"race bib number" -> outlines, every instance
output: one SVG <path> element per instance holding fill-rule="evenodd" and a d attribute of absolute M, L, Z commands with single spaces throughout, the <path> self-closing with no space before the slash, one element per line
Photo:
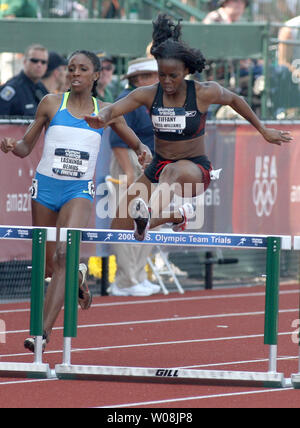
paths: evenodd
<path fill-rule="evenodd" d="M 95 196 L 95 188 L 94 183 L 92 180 L 88 182 L 88 193 L 93 199 Z"/>
<path fill-rule="evenodd" d="M 38 190 L 38 181 L 37 179 L 33 179 L 32 182 L 32 184 L 29 190 L 30 191 L 31 197 L 32 199 L 36 199 L 37 198 Z"/>
<path fill-rule="evenodd" d="M 89 152 L 84 152 L 77 150 L 56 148 L 55 153 L 54 160 L 52 170 L 55 174 L 62 176 L 66 176 L 76 178 L 80 178 L 84 176 L 88 170 L 89 156 Z"/>
<path fill-rule="evenodd" d="M 152 122 L 156 131 L 163 132 L 167 132 L 182 133 L 186 127 L 186 114 L 184 108 L 180 108 L 174 107 L 176 108 L 155 108 L 152 117 Z"/>

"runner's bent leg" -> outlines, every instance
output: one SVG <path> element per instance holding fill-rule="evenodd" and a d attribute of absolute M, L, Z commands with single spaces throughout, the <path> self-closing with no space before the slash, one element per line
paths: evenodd
<path fill-rule="evenodd" d="M 52 329 L 57 318 L 64 303 L 65 287 L 65 267 L 66 243 L 57 241 L 54 259 L 54 268 L 51 282 L 48 287 L 45 300 L 44 313 L 44 330 L 48 337 L 51 333 Z M 82 198 L 74 198 L 63 206 L 58 214 L 57 225 L 58 231 L 61 227 L 72 228 L 84 228 L 88 226 L 93 204 L 88 199 Z"/>
<path fill-rule="evenodd" d="M 158 185 L 152 194 L 149 204 L 151 209 L 151 229 L 168 222 L 179 223 L 182 221 L 182 213 L 177 209 L 174 211 L 164 211 L 173 199 L 175 193 L 179 196 L 189 198 L 199 195 L 203 190 L 203 174 L 200 168 L 192 162 L 188 160 L 181 160 L 176 162 L 166 165 L 160 176 Z"/>
<path fill-rule="evenodd" d="M 151 190 L 152 185 L 148 178 L 143 174 L 128 188 L 126 193 L 121 197 L 120 202 L 116 201 L 118 206 L 115 218 L 112 220 L 111 227 L 112 229 L 127 230 L 132 230 L 134 227 L 134 223 L 132 218 L 129 213 L 130 205 L 134 199 L 138 198 L 142 198 L 147 204 L 151 195 L 152 188 Z"/>

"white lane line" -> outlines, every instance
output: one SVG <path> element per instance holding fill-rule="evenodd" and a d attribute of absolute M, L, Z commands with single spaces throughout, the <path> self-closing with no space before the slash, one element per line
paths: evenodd
<path fill-rule="evenodd" d="M 250 364 L 257 363 L 262 363 L 267 362 L 270 360 L 267 358 L 261 358 L 263 359 L 258 359 L 241 361 L 237 361 L 225 362 L 217 363 L 205 364 L 193 365 L 176 367 L 176 368 L 181 369 L 203 368 L 208 367 L 206 368 L 212 367 L 227 366 L 227 365 L 231 366 L 236 365 Z M 297 355 L 293 356 L 282 356 L 277 358 L 277 361 L 285 361 L 296 360 L 300 357 Z"/>
<path fill-rule="evenodd" d="M 91 308 L 107 307 L 118 306 L 135 305 L 146 304 L 161 303 L 184 302 L 188 301 L 209 300 L 224 299 L 258 297 L 264 297 L 266 293 L 262 292 L 257 292 L 253 293 L 247 293 L 225 294 L 215 295 L 197 296 L 189 297 L 189 296 L 174 298 L 151 299 L 149 300 L 121 301 L 117 302 L 103 303 L 93 304 Z M 30 312 L 30 308 L 23 309 L 0 310 L 0 314 L 11 313 L 26 312 Z M 288 290 L 280 291 L 280 295 L 299 294 L 299 289 L 295 290 Z"/>
<path fill-rule="evenodd" d="M 141 320 L 125 321 L 105 323 L 94 324 L 90 324 L 78 325 L 78 329 L 95 328 L 104 327 L 125 326 L 145 324 L 151 324 L 167 322 L 182 321 L 200 320 L 209 319 L 213 319 L 233 317 L 254 316 L 261 316 L 266 313 L 263 311 L 257 311 L 253 312 L 230 313 L 220 314 L 216 314 L 193 316 L 180 317 L 175 316 L 171 318 L 165 318 L 149 320 Z M 13 334 L 19 334 L 28 333 L 28 329 L 23 330 L 17 330 L 5 331 L 6 335 Z M 300 310 L 297 308 L 295 309 L 285 309 L 279 310 L 279 314 L 298 312 Z M 52 329 L 58 331 L 63 330 L 63 326 Z"/>
<path fill-rule="evenodd" d="M 138 407 L 152 405 L 171 403 L 200 400 L 220 398 L 248 395 L 252 395 L 264 393 L 285 392 L 285 391 L 294 390 L 293 388 L 289 387 L 290 388 L 274 389 L 267 389 L 251 391 L 244 391 L 240 392 L 219 394 L 203 395 L 186 397 L 178 398 L 171 398 L 169 399 L 140 402 L 136 402 L 123 404 L 116 404 L 109 406 L 100 406 L 97 408 L 109 408 Z"/>
<path fill-rule="evenodd" d="M 221 337 L 211 338 L 195 339 L 172 341 L 157 342 L 145 343 L 132 344 L 120 345 L 104 346 L 100 347 L 78 348 L 72 348 L 72 353 L 78 352 L 101 351 L 116 349 L 129 349 L 134 348 L 156 346 L 177 345 L 198 343 L 211 342 L 227 341 L 251 339 L 261 338 L 264 337 L 264 334 L 257 334 L 253 335 L 245 335 L 239 336 Z M 0 355 L 0 358 L 4 358 L 22 356 L 31 356 L 27 353 L 19 353 L 17 354 L 8 354 Z M 55 350 L 51 351 L 45 351 L 44 354 L 59 354 L 63 352 L 62 350 Z M 292 335 L 295 332 L 283 332 L 278 334 L 278 336 Z"/>
<path fill-rule="evenodd" d="M 0 386 L 4 386 L 18 384 L 42 382 L 58 380 L 57 378 L 51 378 L 46 379 L 29 379 L 9 381 L 3 381 L 3 383 L 0 379 Z"/>

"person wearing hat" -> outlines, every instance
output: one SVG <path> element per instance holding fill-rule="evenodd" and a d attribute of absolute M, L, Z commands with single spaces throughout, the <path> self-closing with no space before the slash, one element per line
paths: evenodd
<path fill-rule="evenodd" d="M 115 245 L 112 250 L 116 256 L 117 262 L 117 270 L 115 280 L 109 291 L 111 295 L 120 296 L 148 296 L 160 291 L 160 287 L 147 280 L 145 268 L 149 256 L 152 250 L 151 246 L 142 246 L 133 245 L 129 246 Z M 133 183 L 137 177 L 141 175 L 142 169 L 133 150 L 130 149 L 120 138 L 116 133 L 112 131 L 110 137 L 110 142 L 112 150 L 112 157 L 110 171 L 111 176 L 118 179 L 122 175 L 126 175 L 127 181 L 126 185 L 115 185 L 117 200 L 118 201 L 121 194 L 127 190 L 126 187 Z M 133 90 L 138 87 L 151 85 L 158 82 L 157 61 L 153 58 L 138 58 L 128 63 L 128 70 L 122 79 L 128 81 L 127 87 L 123 90 L 118 99 L 124 98 Z M 125 115 L 124 116 L 128 125 L 136 134 L 144 144 L 148 146 L 153 154 L 154 150 L 154 136 L 152 123 L 148 112 L 145 106 L 142 106 L 137 109 Z"/>
<path fill-rule="evenodd" d="M 226 24 L 230 24 L 237 21 L 241 18 L 244 13 L 246 8 L 249 4 L 249 0 L 219 0 L 217 4 L 218 8 L 208 13 L 202 22 L 205 24 L 221 23 Z"/>
<path fill-rule="evenodd" d="M 59 93 L 64 92 L 68 89 L 66 79 L 67 65 L 67 61 L 61 56 L 55 52 L 49 52 L 49 57 L 47 70 L 45 74 L 42 79 L 42 82 L 50 94 L 51 93 Z"/>

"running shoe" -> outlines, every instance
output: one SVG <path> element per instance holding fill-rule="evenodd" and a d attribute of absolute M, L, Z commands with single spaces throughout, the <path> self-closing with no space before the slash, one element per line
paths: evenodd
<path fill-rule="evenodd" d="M 150 220 L 151 218 L 149 208 L 143 199 L 140 198 L 136 198 L 131 205 L 130 214 L 134 221 L 134 235 L 135 239 L 139 241 L 143 241 L 146 236 L 150 226 Z"/>
<path fill-rule="evenodd" d="M 27 338 L 24 342 L 24 347 L 33 353 L 35 352 L 35 338 L 31 337 L 32 338 Z M 45 349 L 48 342 L 47 337 L 47 336 L 44 332 L 42 342 L 42 351 L 44 352 Z"/>
<path fill-rule="evenodd" d="M 146 286 L 144 283 L 140 283 L 129 287 L 123 288 L 118 287 L 115 283 L 113 283 L 110 290 L 110 295 L 113 296 L 131 296 L 146 297 L 151 295 L 155 293 L 154 292 L 151 288 Z"/>
<path fill-rule="evenodd" d="M 149 290 L 151 290 L 153 294 L 156 294 L 160 292 L 161 290 L 161 289 L 160 285 L 152 283 L 152 282 L 147 279 L 145 279 L 142 284 L 146 287 L 151 289 Z"/>
<path fill-rule="evenodd" d="M 86 280 L 87 271 L 87 267 L 84 263 L 80 263 L 79 266 L 79 271 L 82 275 L 82 279 L 80 284 L 79 285 L 78 298 L 78 302 L 80 306 L 83 310 L 85 310 L 89 309 L 92 303 L 92 295 L 90 291 L 89 290 Z"/>
<path fill-rule="evenodd" d="M 183 231 L 186 229 L 188 222 L 188 220 L 194 217 L 195 213 L 194 209 L 192 204 L 188 203 L 186 203 L 180 207 L 179 206 L 179 211 L 182 216 L 182 221 L 179 223 L 173 223 L 173 228 L 172 226 L 173 231 L 177 232 L 179 231 Z"/>

